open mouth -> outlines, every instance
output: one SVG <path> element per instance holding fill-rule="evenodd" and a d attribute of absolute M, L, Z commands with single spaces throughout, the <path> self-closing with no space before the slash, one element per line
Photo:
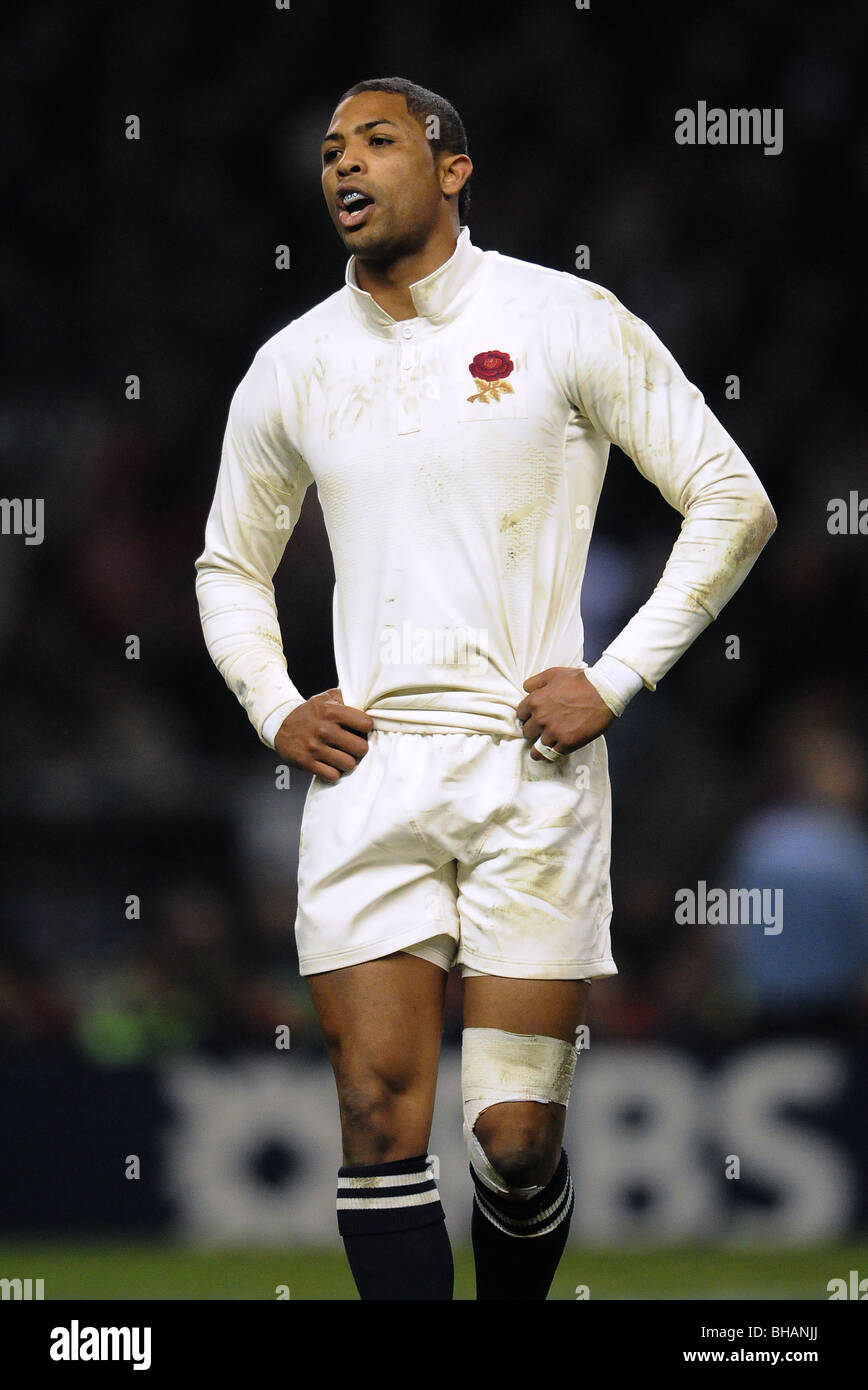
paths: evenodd
<path fill-rule="evenodd" d="M 340 223 L 345 227 L 353 227 L 364 221 L 369 209 L 374 205 L 374 200 L 367 195 L 356 189 L 343 189 L 337 196 L 337 204 Z"/>

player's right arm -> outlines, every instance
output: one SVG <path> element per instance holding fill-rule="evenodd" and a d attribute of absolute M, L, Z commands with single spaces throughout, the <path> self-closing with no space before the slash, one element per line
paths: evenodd
<path fill-rule="evenodd" d="M 205 641 L 215 665 L 248 714 L 261 740 L 291 764 L 331 782 L 352 769 L 367 750 L 366 736 L 374 722 L 366 714 L 343 704 L 338 690 L 324 692 L 306 701 L 289 677 L 275 603 L 273 577 L 300 514 L 303 499 L 313 479 L 288 430 L 285 410 L 294 397 L 291 386 L 281 392 L 279 361 L 262 348 L 237 389 L 230 406 L 215 494 L 206 525 L 205 549 L 196 562 L 196 591 Z"/>

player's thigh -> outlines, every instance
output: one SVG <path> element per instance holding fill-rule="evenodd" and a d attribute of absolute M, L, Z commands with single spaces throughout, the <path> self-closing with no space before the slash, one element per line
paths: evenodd
<path fill-rule="evenodd" d="M 465 977 L 463 982 L 464 1000 L 464 1026 L 493 1028 L 517 1034 L 537 1034 L 575 1043 L 577 1029 L 584 1023 L 591 985 L 585 980 L 526 979 L 480 974 Z"/>
<path fill-rule="evenodd" d="M 400 951 L 389 956 L 306 977 L 313 1002 L 339 1085 L 355 1077 L 357 1084 L 366 1077 L 383 1082 L 398 1095 L 412 1090 L 433 1100 L 440 1051 L 447 972 L 435 963 Z"/>

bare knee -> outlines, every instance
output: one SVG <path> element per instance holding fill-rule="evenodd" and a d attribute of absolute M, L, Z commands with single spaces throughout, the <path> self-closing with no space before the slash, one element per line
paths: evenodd
<path fill-rule="evenodd" d="M 499 1103 L 489 1107 L 478 1118 L 474 1131 L 491 1165 L 508 1186 L 518 1188 L 546 1185 L 552 1178 L 559 1162 L 563 1135 L 565 1109 L 562 1105 L 520 1101 Z"/>
<path fill-rule="evenodd" d="M 391 1070 L 357 1065 L 337 1071 L 336 1076 L 340 1105 L 345 1163 L 358 1165 L 385 1162 L 423 1152 L 427 1149 L 430 1118 L 426 1119 L 423 1091 L 414 1073 L 401 1069 Z"/>
<path fill-rule="evenodd" d="M 399 1097 L 405 1092 L 403 1086 L 373 1071 L 342 1076 L 338 1081 L 338 1087 L 342 1122 L 345 1130 L 358 1140 L 367 1140 L 374 1148 L 387 1148 L 391 1140 Z"/>

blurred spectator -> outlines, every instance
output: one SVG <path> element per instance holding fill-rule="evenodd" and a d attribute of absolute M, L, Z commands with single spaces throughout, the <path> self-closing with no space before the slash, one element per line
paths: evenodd
<path fill-rule="evenodd" d="M 734 966 L 735 983 L 758 1028 L 837 1031 L 865 1023 L 868 1018 L 868 834 L 865 823 L 866 771 L 864 746 L 850 729 L 829 723 L 828 702 L 820 692 L 784 711 L 772 726 L 771 745 L 781 776 L 780 792 L 771 805 L 749 817 L 737 833 L 728 858 L 725 882 L 733 885 L 779 889 L 782 893 L 782 930 L 773 935 L 756 926 L 731 926 L 724 938 Z"/>

